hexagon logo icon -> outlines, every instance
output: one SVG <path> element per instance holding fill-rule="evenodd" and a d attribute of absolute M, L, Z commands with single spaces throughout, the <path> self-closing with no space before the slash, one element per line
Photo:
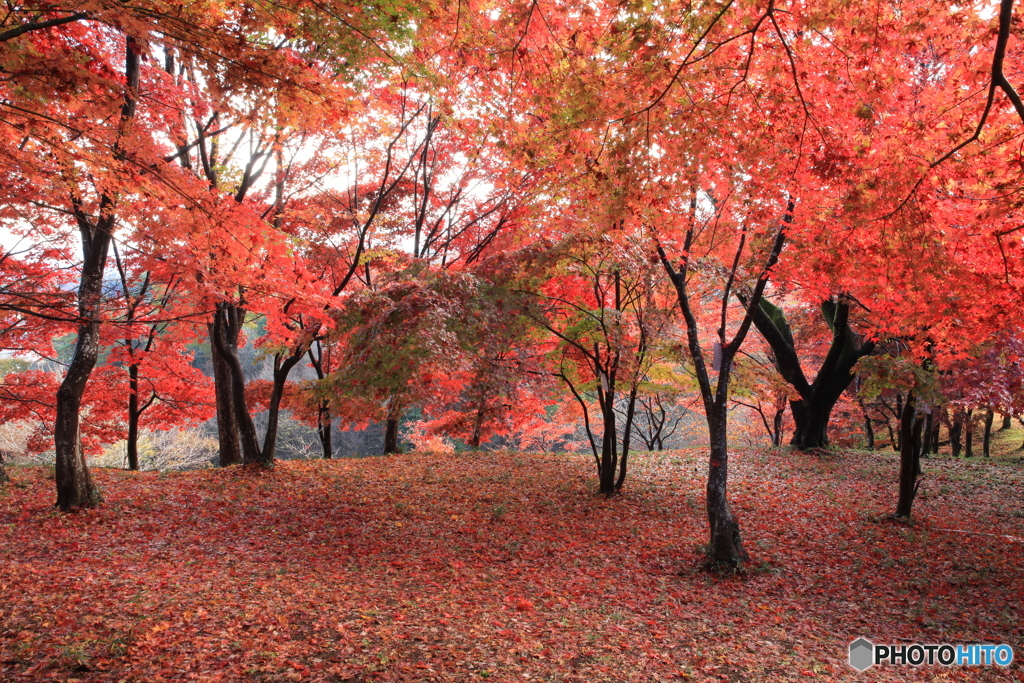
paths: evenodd
<path fill-rule="evenodd" d="M 851 666 L 859 671 L 864 671 L 873 665 L 873 644 L 865 638 L 859 638 L 850 644 L 849 649 L 849 662 Z"/>

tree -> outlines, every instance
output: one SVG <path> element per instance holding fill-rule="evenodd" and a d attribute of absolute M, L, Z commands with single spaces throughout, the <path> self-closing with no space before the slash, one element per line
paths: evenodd
<path fill-rule="evenodd" d="M 660 244 L 657 253 L 676 290 L 679 305 L 686 324 L 687 342 L 701 394 L 709 432 L 710 447 L 706 502 L 710 531 L 708 557 L 710 561 L 730 567 L 740 567 L 749 559 L 742 543 L 739 527 L 730 510 L 727 499 L 728 463 L 727 428 L 730 375 L 733 361 L 741 346 L 752 323 L 754 309 L 759 306 L 770 271 L 777 261 L 785 240 L 785 226 L 792 222 L 793 204 L 791 200 L 781 224 L 776 230 L 762 268 L 752 283 L 750 293 L 746 296 L 747 310 L 731 338 L 727 338 L 727 311 L 734 284 L 745 285 L 737 279 L 744 277 L 739 269 L 747 235 L 742 234 L 735 248 L 735 255 L 720 297 L 722 316 L 717 335 L 713 368 L 719 375 L 713 384 L 701 345 L 701 330 L 695 314 L 689 279 L 692 275 L 691 256 L 698 233 L 696 191 L 694 187 L 690 207 L 689 223 L 682 249 L 684 255 L 677 270 Z"/>
<path fill-rule="evenodd" d="M 180 282 L 172 276 L 166 283 L 156 282 L 152 271 L 137 273 L 128 259 L 122 257 L 114 242 L 115 263 L 121 289 L 118 295 L 109 297 L 123 308 L 119 319 L 106 326 L 104 341 L 110 345 L 109 335 L 118 335 L 93 381 L 101 385 L 109 397 L 119 397 L 124 390 L 124 371 L 127 371 L 127 419 L 126 452 L 128 469 L 139 470 L 138 440 L 142 426 L 166 429 L 207 419 L 213 404 L 210 382 L 191 362 L 192 354 L 187 350 L 192 324 L 178 324 L 171 330 L 174 319 L 174 298 L 181 295 Z"/>
<path fill-rule="evenodd" d="M 10 78 L 4 80 L 2 150 L 9 207 L 5 220 L 32 221 L 37 229 L 64 235 L 73 229 L 79 233 L 81 256 L 76 291 L 77 346 L 57 394 L 55 433 L 58 507 L 65 509 L 95 504 L 98 496 L 85 463 L 80 440 L 80 416 L 84 392 L 99 355 L 100 328 L 104 320 L 103 283 L 109 248 L 115 232 L 138 223 L 149 227 L 147 238 L 159 241 L 160 232 L 149 218 L 171 206 L 210 212 L 205 189 L 175 170 L 175 160 L 194 145 L 165 126 L 180 102 L 193 100 L 197 92 L 179 83 L 171 83 L 149 65 L 160 50 L 169 58 L 179 51 L 191 55 L 198 69 L 223 61 L 239 64 L 261 64 L 264 71 L 287 79 L 298 71 L 288 56 L 252 38 L 281 17 L 253 12 L 251 8 L 221 3 L 216 11 L 195 7 L 182 14 L 145 6 L 89 9 L 75 13 L 14 11 L 4 15 L 0 62 Z M 234 79 L 249 80 L 253 74 L 236 71 Z M 168 140 L 182 143 L 168 154 Z M 57 182 L 35 183 L 41 176 Z"/>
<path fill-rule="evenodd" d="M 826 447 L 828 443 L 827 427 L 833 407 L 854 379 L 853 368 L 859 359 L 871 353 L 876 343 L 870 340 L 859 342 L 850 325 L 850 300 L 840 296 L 821 303 L 822 315 L 833 333 L 830 347 L 812 383 L 808 382 L 801 366 L 790 327 L 782 310 L 766 299 L 762 299 L 758 307 L 753 310 L 753 323 L 772 349 L 775 365 L 781 376 L 798 392 L 799 398 L 789 401 L 796 428 L 790 445 L 802 450 Z"/>
<path fill-rule="evenodd" d="M 547 279 L 537 291 L 543 315 L 535 315 L 535 321 L 555 338 L 549 353 L 551 374 L 561 380 L 581 409 L 588 441 L 595 459 L 601 494 L 612 495 L 622 487 L 626 478 L 637 400 L 643 380 L 655 357 L 658 344 L 667 324 L 665 299 L 658 290 L 663 280 L 638 248 L 627 240 L 579 236 L 551 246 L 554 254 Z M 600 446 L 591 419 L 588 401 L 597 402 Z M 620 396 L 625 407 L 621 430 L 618 421 Z"/>

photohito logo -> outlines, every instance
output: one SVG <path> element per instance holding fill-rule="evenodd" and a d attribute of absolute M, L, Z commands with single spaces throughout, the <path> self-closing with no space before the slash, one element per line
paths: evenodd
<path fill-rule="evenodd" d="M 1014 657 L 1013 647 L 1005 644 L 994 645 L 990 644 L 922 644 L 900 645 L 876 645 L 862 637 L 849 644 L 849 664 L 859 671 L 863 671 L 874 665 L 885 663 L 918 666 L 925 664 L 938 664 L 944 666 L 1010 666 Z"/>

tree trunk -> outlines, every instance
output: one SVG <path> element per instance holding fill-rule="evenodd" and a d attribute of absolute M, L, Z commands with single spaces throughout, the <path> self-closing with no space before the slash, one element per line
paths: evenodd
<path fill-rule="evenodd" d="M 983 436 L 983 456 L 987 458 L 991 456 L 991 436 L 994 419 L 994 412 L 990 409 L 986 411 Z"/>
<path fill-rule="evenodd" d="M 771 347 L 776 368 L 784 380 L 798 392 L 800 398 L 790 403 L 795 425 L 791 445 L 802 451 L 828 447 L 827 428 L 833 408 L 854 378 L 852 368 L 860 358 L 872 353 L 875 342 L 859 343 L 849 324 L 849 303 L 843 300 L 822 302 L 821 313 L 834 333 L 830 348 L 813 382 L 809 384 L 801 367 L 789 325 L 781 309 L 764 299 L 750 306 L 745 298 L 741 298 L 751 314 L 754 325 Z"/>
<path fill-rule="evenodd" d="M 231 371 L 227 361 L 220 350 L 221 344 L 215 343 L 215 335 L 220 335 L 227 343 L 237 346 L 238 340 L 237 333 L 232 337 L 234 330 L 226 329 L 226 321 L 220 316 L 216 316 L 213 323 L 208 326 L 210 338 L 211 356 L 214 374 L 214 383 L 219 446 L 219 464 L 223 467 L 242 463 L 241 447 L 234 403 L 234 395 L 231 389 Z"/>
<path fill-rule="evenodd" d="M 827 428 L 834 402 L 829 406 L 817 405 L 808 405 L 804 400 L 790 402 L 791 411 L 795 424 L 794 432 L 790 445 L 802 451 L 828 447 Z"/>
<path fill-rule="evenodd" d="M 391 417 L 389 416 L 386 421 L 386 426 L 384 442 L 384 454 L 395 454 L 400 453 L 398 440 L 399 436 L 399 416 Z"/>
<path fill-rule="evenodd" d="M 333 457 L 332 434 L 332 417 L 328 403 L 325 401 L 320 403 L 318 407 L 317 428 L 318 437 L 322 447 L 323 459 L 330 459 Z"/>
<path fill-rule="evenodd" d="M 81 443 L 80 424 L 81 399 L 89 377 L 98 357 L 99 343 L 99 323 L 87 322 L 79 326 L 76 348 L 67 372 L 57 393 L 55 431 L 57 507 L 65 511 L 75 508 L 92 506 L 98 503 L 100 498 L 85 461 Z M 101 267 L 96 273 L 96 280 L 89 289 L 95 292 L 94 298 L 98 300 L 102 273 Z M 100 307 L 96 305 L 82 317 L 98 315 Z M 87 279 L 84 272 L 80 296 L 85 289 Z"/>
<path fill-rule="evenodd" d="M 615 493 L 615 480 L 618 461 L 617 444 L 617 429 L 614 408 L 612 404 L 612 392 L 607 392 L 602 402 L 603 424 L 604 432 L 602 440 L 601 461 L 601 467 L 599 473 L 599 492 L 609 497 Z"/>
<path fill-rule="evenodd" d="M 899 494 L 895 517 L 900 518 L 909 518 L 918 486 L 918 478 L 920 474 L 920 448 L 922 424 L 923 420 L 917 415 L 916 406 L 916 401 L 912 393 L 908 393 L 900 418 L 900 465 Z"/>
<path fill-rule="evenodd" d="M 329 399 L 322 399 L 318 405 L 317 432 L 321 444 L 324 460 L 333 458 L 332 433 L 332 424 L 333 418 L 330 407 Z M 330 346 L 325 348 L 320 338 L 314 338 L 306 350 L 307 355 L 319 381 L 322 382 L 330 368 Z"/>
<path fill-rule="evenodd" d="M 707 419 L 710 435 L 710 449 L 708 478 L 706 488 L 706 508 L 709 520 L 710 542 L 708 552 L 708 559 L 712 564 L 733 568 L 738 568 L 749 562 L 749 556 L 743 547 L 739 526 L 732 514 L 727 499 L 728 463 L 727 434 L 727 416 L 726 405 L 723 401 L 720 406 L 717 401 Z"/>
<path fill-rule="evenodd" d="M 79 325 L 74 353 L 56 397 L 55 433 L 57 506 L 62 510 L 92 506 L 99 502 L 99 492 L 95 487 L 85 461 L 81 443 L 80 424 L 81 401 L 89 378 L 98 358 L 103 278 L 114 219 L 102 219 L 96 224 L 90 223 L 88 218 L 83 216 L 79 220 L 84 255 L 81 279 L 78 291 L 79 317 L 83 322 Z"/>
<path fill-rule="evenodd" d="M 921 449 L 921 457 L 928 456 L 932 451 L 932 441 L 933 413 L 926 413 L 923 419 L 923 435 Z"/>
<path fill-rule="evenodd" d="M 728 466 L 727 425 L 731 365 L 743 342 L 753 321 L 754 311 L 759 310 L 769 273 L 776 263 L 785 241 L 783 226 L 791 223 L 794 203 L 791 198 L 765 263 L 764 269 L 745 304 L 747 312 L 730 342 L 725 343 L 725 313 L 719 330 L 720 352 L 717 383 L 713 387 L 700 342 L 700 332 L 687 290 L 688 260 L 694 237 L 693 223 L 696 215 L 696 183 L 691 187 L 690 210 L 691 226 L 687 231 L 683 248 L 685 255 L 680 272 L 673 267 L 661 245 L 657 246 L 657 253 L 674 287 L 686 325 L 687 345 L 700 389 L 709 431 L 709 465 L 706 492 L 706 507 L 709 524 L 708 560 L 715 565 L 739 570 L 750 560 L 742 544 L 739 525 L 729 510 L 727 496 Z M 728 284 L 722 297 L 723 311 L 731 296 Z M 745 242 L 741 238 L 734 263 L 738 264 Z"/>
<path fill-rule="evenodd" d="M 259 451 L 259 464 L 266 468 L 273 468 L 275 459 L 277 434 L 280 415 L 280 407 L 285 384 L 290 371 L 305 354 L 305 350 L 300 346 L 285 358 L 280 354 L 275 354 L 272 391 L 268 407 L 268 419 L 262 447 Z"/>
<path fill-rule="evenodd" d="M 484 408 L 482 403 L 478 408 L 475 415 L 472 434 L 468 444 L 473 451 L 479 450 L 481 441 L 482 431 L 482 425 L 484 414 Z"/>
<path fill-rule="evenodd" d="M 139 427 L 141 412 L 139 408 L 139 384 L 138 379 L 139 369 L 138 364 L 133 363 L 129 367 L 129 390 L 128 413 L 128 430 L 126 447 L 127 451 L 128 469 L 134 471 L 139 471 L 138 445 Z"/>
<path fill-rule="evenodd" d="M 616 491 L 621 490 L 624 484 L 627 474 L 627 470 L 629 450 L 631 443 L 631 431 L 632 433 L 638 387 L 635 385 L 631 388 L 623 434 L 622 451 L 620 459 L 619 472 L 615 485 Z"/>
<path fill-rule="evenodd" d="M 223 301 L 216 304 L 216 315 L 225 334 L 214 335 L 214 339 L 229 369 L 231 398 L 236 423 L 240 440 L 243 462 L 267 464 L 263 457 L 258 441 L 254 424 L 245 401 L 245 374 L 239 357 L 237 343 L 245 314 L 244 309 L 232 303 Z"/>
<path fill-rule="evenodd" d="M 860 405 L 864 419 L 866 442 L 867 450 L 875 450 L 875 438 L 872 420 L 862 400 L 858 400 L 858 404 Z"/>
<path fill-rule="evenodd" d="M 965 457 L 969 458 L 973 456 L 973 434 L 974 430 L 973 409 L 971 409 L 966 411 L 965 424 L 966 435 L 965 442 Z"/>
<path fill-rule="evenodd" d="M 941 421 L 940 414 L 934 415 L 934 419 L 932 420 L 931 431 L 928 437 L 931 442 L 931 452 L 937 454 L 940 452 L 940 437 Z M 938 411 L 942 409 L 934 409 Z"/>
<path fill-rule="evenodd" d="M 1012 416 L 1008 413 L 1003 415 L 1002 416 L 1002 421 L 1000 426 L 999 431 L 1004 431 L 1010 429 L 1012 425 Z"/>
<path fill-rule="evenodd" d="M 10 481 L 8 474 L 6 472 L 4 458 L 4 452 L 0 450 L 0 484 L 6 483 Z"/>
<path fill-rule="evenodd" d="M 775 412 L 773 420 L 772 447 L 777 448 L 781 447 L 783 434 L 782 433 L 784 421 L 785 405 L 784 405 Z"/>
<path fill-rule="evenodd" d="M 959 457 L 963 448 L 963 440 L 964 416 L 963 411 L 957 408 L 952 408 L 950 412 L 950 424 L 949 431 L 951 451 L 953 457 Z"/>

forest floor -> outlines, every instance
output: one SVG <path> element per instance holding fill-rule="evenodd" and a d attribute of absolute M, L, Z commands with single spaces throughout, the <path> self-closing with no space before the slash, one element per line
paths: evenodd
<path fill-rule="evenodd" d="M 441 456 L 418 454 L 356 460 L 285 462 L 269 473 L 240 468 L 173 473 L 94 472 L 107 500 L 97 509 L 64 515 L 53 510 L 52 468 L 10 467 L 13 483 L 0 489 L 0 681 L 329 681 L 353 683 L 376 681 L 971 681 L 1024 680 L 1024 453 L 1009 450 L 1022 436 L 1018 430 L 1000 436 L 993 459 L 928 458 L 912 525 L 890 521 L 896 500 L 897 456 L 890 452 L 837 451 L 821 455 L 734 448 L 729 493 L 754 562 L 745 575 L 717 576 L 700 570 L 700 545 L 707 538 L 703 501 L 704 453 L 700 450 L 635 455 L 623 494 L 609 500 L 595 495 L 594 462 L 585 455 L 468 454 Z M 847 664 L 847 645 L 861 635 L 877 643 L 1008 643 L 1018 654 L 1010 668 L 879 665 L 859 674 Z"/>

